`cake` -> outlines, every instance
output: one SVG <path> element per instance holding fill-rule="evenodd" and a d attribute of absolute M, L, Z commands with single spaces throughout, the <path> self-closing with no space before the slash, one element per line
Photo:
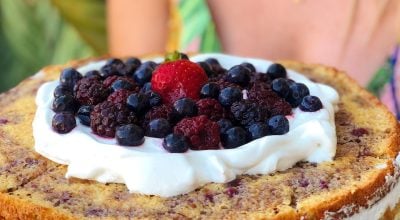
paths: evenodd
<path fill-rule="evenodd" d="M 281 63 L 287 68 L 295 70 L 305 75 L 314 81 L 324 83 L 333 87 L 340 93 L 340 99 L 338 111 L 335 115 L 337 142 L 336 156 L 332 162 L 314 163 L 300 162 L 290 169 L 265 175 L 241 175 L 231 182 L 225 183 L 210 183 L 186 194 L 170 197 L 162 197 L 129 193 L 125 185 L 113 183 L 104 184 L 94 181 L 71 178 L 65 178 L 66 166 L 55 163 L 35 153 L 31 126 L 36 107 L 34 102 L 37 90 L 44 82 L 57 79 L 62 69 L 71 66 L 75 67 L 85 65 L 94 59 L 71 62 L 63 66 L 52 66 L 44 68 L 41 72 L 23 82 L 15 88 L 1 95 L 0 102 L 0 180 L 0 219 L 70 219 L 93 218 L 170 218 L 179 219 L 194 218 L 213 219 L 228 218 L 281 219 L 338 219 L 350 217 L 367 217 L 393 219 L 396 214 L 399 187 L 397 183 L 399 175 L 399 130 L 397 122 L 390 112 L 373 96 L 361 88 L 351 79 L 339 70 L 323 66 L 287 61 Z"/>

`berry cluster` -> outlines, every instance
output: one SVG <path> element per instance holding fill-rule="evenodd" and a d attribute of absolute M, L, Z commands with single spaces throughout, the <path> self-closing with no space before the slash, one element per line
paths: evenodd
<path fill-rule="evenodd" d="M 286 116 L 291 114 L 294 107 L 307 112 L 317 111 L 323 107 L 319 97 L 310 96 L 307 86 L 287 78 L 286 68 L 279 64 L 272 64 L 264 73 L 258 72 L 252 64 L 247 62 L 233 66 L 228 70 L 222 67 L 217 59 L 210 58 L 198 63 L 191 62 L 186 54 L 176 53 L 160 65 L 152 61 L 143 62 L 135 57 L 124 61 L 117 59 L 111 59 L 98 71 L 90 71 L 83 75 L 73 68 L 64 69 L 61 73 L 60 84 L 55 88 L 52 108 L 55 113 L 52 123 L 53 129 L 60 134 L 69 133 L 76 125 L 76 117 L 84 126 L 90 126 L 93 133 L 103 137 L 115 138 L 120 145 L 129 146 L 138 146 L 144 143 L 144 136 L 159 138 L 163 138 L 163 148 L 169 152 L 182 153 L 188 150 L 231 149 L 268 135 L 281 135 L 289 132 L 289 122 Z"/>

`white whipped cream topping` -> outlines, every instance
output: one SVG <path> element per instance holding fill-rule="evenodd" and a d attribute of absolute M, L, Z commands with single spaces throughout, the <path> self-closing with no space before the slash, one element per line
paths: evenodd
<path fill-rule="evenodd" d="M 284 135 L 263 137 L 235 149 L 218 150 L 190 151 L 183 153 L 167 153 L 162 146 L 162 139 L 146 137 L 144 144 L 138 147 L 125 147 L 117 145 L 115 139 L 102 138 L 93 134 L 90 129 L 77 122 L 77 127 L 67 134 L 58 134 L 52 130 L 51 123 L 54 113 L 51 109 L 54 88 L 58 85 L 58 81 L 49 82 L 42 85 L 38 91 L 36 99 L 37 109 L 33 124 L 33 131 L 36 151 L 55 162 L 68 165 L 67 177 L 96 180 L 103 183 L 112 182 L 126 184 L 130 192 L 167 197 L 178 195 L 189 192 L 209 182 L 223 183 L 233 180 L 239 174 L 266 174 L 287 169 L 299 161 L 320 162 L 333 160 L 336 149 L 336 135 L 334 119 L 334 113 L 339 98 L 337 92 L 331 87 L 313 82 L 294 71 L 288 70 L 288 77 L 298 82 L 304 83 L 309 89 L 311 94 L 320 97 L 324 108 L 316 112 L 304 112 L 296 108 L 289 117 L 290 131 Z M 266 60 L 245 58 L 218 54 L 204 54 L 191 57 L 192 61 L 201 61 L 211 57 L 217 58 L 223 67 L 228 69 L 234 65 L 244 62 L 251 62 L 259 72 L 265 72 L 271 62 Z M 78 69 L 82 73 L 92 70 L 98 70 L 106 61 L 101 61 L 88 64 Z"/>

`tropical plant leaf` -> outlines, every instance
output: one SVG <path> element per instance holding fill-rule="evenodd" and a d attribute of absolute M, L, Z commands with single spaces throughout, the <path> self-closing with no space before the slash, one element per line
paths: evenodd
<path fill-rule="evenodd" d="M 106 23 L 105 4 L 105 0 L 51 0 L 54 6 L 58 9 L 61 14 L 78 32 L 81 36 L 98 54 L 102 54 L 107 52 L 107 44 Z"/>
<path fill-rule="evenodd" d="M 214 23 L 210 22 L 209 23 L 205 31 L 203 32 L 202 37 L 200 48 L 200 52 L 219 52 L 221 49 L 219 40 L 217 36 Z"/>

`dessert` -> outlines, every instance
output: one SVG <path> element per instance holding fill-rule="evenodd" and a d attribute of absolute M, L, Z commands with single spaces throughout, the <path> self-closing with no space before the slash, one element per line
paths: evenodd
<path fill-rule="evenodd" d="M 135 193 L 131 194 L 123 184 L 102 184 L 94 181 L 64 178 L 66 167 L 52 162 L 36 154 L 32 148 L 33 140 L 31 136 L 21 135 L 20 131 L 32 132 L 30 125 L 35 111 L 34 103 L 35 91 L 44 81 L 57 79 L 62 67 L 54 67 L 43 70 L 44 75 L 29 79 L 1 98 L 0 103 L 4 107 L 0 112 L 6 122 L 0 128 L 3 138 L 0 143 L 1 157 L 0 178 L 4 180 L 1 185 L 0 204 L 4 209 L 0 210 L 0 216 L 7 218 L 81 218 L 85 217 L 144 218 L 251 218 L 302 218 L 310 219 L 351 217 L 355 212 L 361 215 L 366 212 L 371 216 L 371 210 L 379 205 L 381 211 L 394 206 L 398 196 L 389 194 L 396 185 L 398 176 L 398 163 L 395 159 L 398 153 L 398 125 L 394 118 L 376 99 L 356 85 L 346 76 L 336 70 L 316 65 L 309 65 L 292 62 L 282 62 L 285 67 L 299 71 L 314 80 L 331 85 L 340 93 L 339 107 L 335 117 L 338 142 L 336 156 L 332 162 L 312 163 L 300 162 L 290 169 L 265 175 L 240 175 L 233 181 L 226 183 L 209 183 L 194 191 L 173 197 L 146 196 Z M 218 121 L 219 128 L 229 131 L 227 136 L 237 137 L 244 132 L 237 128 L 232 130 L 228 121 Z M 303 104 L 292 97 L 295 103 L 306 110 L 313 110 L 316 102 L 312 97 Z M 165 139 L 165 145 L 174 149 L 180 140 L 179 131 L 176 135 Z M 267 105 L 268 99 L 261 99 L 260 87 L 256 87 L 253 97 L 250 92 L 248 98 Z M 161 106 L 152 110 L 148 119 L 158 114 L 169 115 L 168 108 Z M 235 97 L 235 88 L 228 83 L 222 84 L 221 93 L 228 86 L 231 91 L 225 92 L 227 96 Z M 287 108 L 283 101 L 270 109 L 271 114 Z M 205 88 L 201 96 L 215 96 L 210 88 Z M 285 119 L 277 117 L 272 119 L 271 124 L 281 123 Z M 262 130 L 263 125 L 252 123 L 254 130 Z M 279 89 L 280 82 L 276 81 L 275 91 L 285 93 Z M 304 87 L 297 86 L 296 91 L 304 94 Z M 241 124 L 245 125 L 250 122 L 239 117 Z M 224 105 L 232 105 L 228 99 L 223 99 Z M 252 105 L 245 101 L 236 107 Z M 260 75 L 255 77 L 257 81 L 266 80 Z M 287 153 L 295 155 L 294 150 Z M 81 115 L 85 116 L 84 108 Z M 146 66 L 151 69 L 151 63 Z M 257 137 L 257 132 L 251 134 Z M 82 61 L 81 66 L 87 62 Z M 215 150 L 221 152 L 226 150 Z"/>

